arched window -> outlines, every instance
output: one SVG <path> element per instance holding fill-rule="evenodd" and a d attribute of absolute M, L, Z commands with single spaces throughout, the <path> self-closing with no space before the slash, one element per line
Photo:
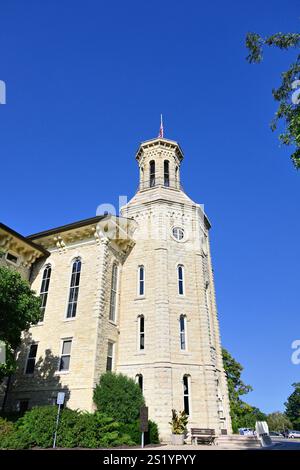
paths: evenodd
<path fill-rule="evenodd" d="M 44 321 L 44 316 L 47 302 L 51 273 L 52 269 L 50 264 L 47 264 L 44 269 L 43 274 L 40 292 L 41 304 L 40 313 L 41 311 L 40 322 Z"/>
<path fill-rule="evenodd" d="M 117 296 L 118 278 L 118 268 L 117 264 L 114 263 L 112 269 L 111 291 L 110 305 L 110 309 L 109 318 L 111 321 L 115 322 L 116 318 Z"/>
<path fill-rule="evenodd" d="M 70 287 L 68 304 L 67 313 L 67 318 L 73 318 L 76 316 L 79 288 L 81 269 L 81 258 L 77 258 L 73 261 Z"/>
<path fill-rule="evenodd" d="M 164 162 L 164 186 L 169 187 L 170 183 L 169 172 L 169 162 L 170 161 L 166 160 Z"/>
<path fill-rule="evenodd" d="M 136 377 L 136 382 L 139 386 L 142 392 L 143 392 L 143 375 L 141 374 L 137 374 Z"/>
<path fill-rule="evenodd" d="M 151 161 L 150 162 L 150 187 L 156 186 L 155 185 L 155 161 L 153 160 Z"/>
<path fill-rule="evenodd" d="M 141 314 L 138 318 L 139 324 L 138 329 L 139 327 L 138 336 L 138 344 L 139 350 L 144 350 L 145 348 L 145 325 L 144 316 L 142 315 Z"/>
<path fill-rule="evenodd" d="M 180 335 L 180 349 L 182 350 L 186 350 L 186 319 L 185 315 L 180 315 L 179 321 Z"/>
<path fill-rule="evenodd" d="M 190 413 L 190 405 L 189 386 L 190 378 L 188 375 L 184 375 L 183 378 L 183 394 L 184 410 L 187 415 L 191 414 Z"/>
<path fill-rule="evenodd" d="M 144 296 L 145 294 L 145 270 L 143 265 L 140 265 L 138 269 L 138 295 L 140 296 Z"/>
<path fill-rule="evenodd" d="M 177 269 L 178 279 L 178 294 L 180 295 L 184 295 L 184 266 L 182 265 L 178 265 Z"/>

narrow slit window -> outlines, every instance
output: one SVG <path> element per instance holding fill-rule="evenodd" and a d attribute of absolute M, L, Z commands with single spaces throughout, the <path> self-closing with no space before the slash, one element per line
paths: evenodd
<path fill-rule="evenodd" d="M 184 269 L 183 265 L 179 265 L 177 269 L 178 275 L 178 294 L 180 295 L 184 295 Z"/>
<path fill-rule="evenodd" d="M 164 186 L 169 187 L 170 183 L 169 170 L 169 162 L 170 161 L 166 160 L 164 162 Z"/>
<path fill-rule="evenodd" d="M 144 266 L 139 266 L 138 273 L 138 295 L 140 296 L 144 296 L 145 294 L 145 270 Z"/>
<path fill-rule="evenodd" d="M 109 341 L 108 344 L 107 354 L 107 358 L 106 371 L 112 371 L 113 369 L 113 361 L 114 347 L 114 343 Z"/>
<path fill-rule="evenodd" d="M 186 318 L 184 315 L 180 315 L 179 323 L 180 327 L 180 349 L 182 350 L 186 350 Z"/>
<path fill-rule="evenodd" d="M 143 376 L 142 374 L 138 374 L 136 377 L 136 382 L 139 386 L 142 392 L 143 392 Z"/>
<path fill-rule="evenodd" d="M 144 316 L 142 315 L 140 316 L 139 317 L 139 348 L 140 350 L 144 350 L 145 348 L 145 325 Z"/>
<path fill-rule="evenodd" d="M 156 186 L 155 185 L 155 161 L 153 160 L 151 161 L 150 162 L 150 187 Z"/>
<path fill-rule="evenodd" d="M 184 410 L 187 415 L 191 414 L 190 413 L 190 406 L 189 387 L 189 376 L 185 375 L 183 377 L 183 392 Z"/>

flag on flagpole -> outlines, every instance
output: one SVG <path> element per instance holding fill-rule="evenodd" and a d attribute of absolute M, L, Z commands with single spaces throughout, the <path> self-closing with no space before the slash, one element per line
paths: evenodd
<path fill-rule="evenodd" d="M 162 113 L 161 115 L 161 119 L 159 133 L 158 138 L 162 138 L 164 137 L 164 133 L 163 122 Z"/>

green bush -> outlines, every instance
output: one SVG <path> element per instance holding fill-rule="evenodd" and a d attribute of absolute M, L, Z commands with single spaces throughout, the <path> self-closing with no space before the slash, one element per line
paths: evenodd
<path fill-rule="evenodd" d="M 99 383 L 94 392 L 94 400 L 97 410 L 115 419 L 116 421 L 124 423 L 133 423 L 138 419 L 141 406 L 144 405 L 144 399 L 140 387 L 131 379 L 121 374 L 116 374 L 109 372 L 102 374 Z"/>
<path fill-rule="evenodd" d="M 80 447 L 92 448 L 105 447 L 110 447 L 124 445 L 134 445 L 134 442 L 130 435 L 124 432 L 121 424 L 115 421 L 114 419 L 97 412 L 93 414 L 80 412 L 75 410 L 63 409 L 60 416 L 60 420 L 57 433 L 57 447 L 65 448 Z M 12 423 L 4 424 L 0 429 L 7 427 L 7 431 L 0 441 L 0 448 L 21 449 L 25 449 L 35 447 L 47 448 L 52 447 L 57 415 L 57 407 L 52 406 L 36 407 L 29 411 L 13 425 Z"/>
<path fill-rule="evenodd" d="M 97 412 L 93 414 L 85 413 L 80 414 L 80 415 L 74 430 L 77 437 L 77 443 L 78 447 L 92 448 L 103 447 L 111 447 L 123 445 L 134 445 L 134 442 L 129 435 L 124 432 L 120 423 L 116 422 L 113 418 L 108 417 L 101 413 Z"/>
<path fill-rule="evenodd" d="M 139 420 L 132 423 L 127 423 L 122 425 L 122 432 L 129 435 L 132 440 L 136 445 L 140 445 L 141 441 L 140 422 Z M 148 432 L 145 433 L 144 440 L 145 445 L 148 444 L 159 444 L 159 436 L 157 424 L 149 419 L 148 428 Z"/>
<path fill-rule="evenodd" d="M 14 428 L 13 423 L 1 417 L 0 418 L 0 446 L 1 448 L 1 443 L 3 439 L 12 434 Z"/>

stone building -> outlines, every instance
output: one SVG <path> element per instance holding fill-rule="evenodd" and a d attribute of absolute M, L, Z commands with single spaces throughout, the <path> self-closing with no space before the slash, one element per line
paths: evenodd
<path fill-rule="evenodd" d="M 7 408 L 14 409 L 55 402 L 58 390 L 66 391 L 68 407 L 93 411 L 93 391 L 102 372 L 109 370 L 125 374 L 137 381 L 142 389 L 149 411 L 149 416 L 158 423 L 161 437 L 166 441 L 170 436 L 171 409 L 184 410 L 189 414 L 189 426 L 214 428 L 217 433 L 231 432 L 227 385 L 223 366 L 209 242 L 210 224 L 202 206 L 192 201 L 183 191 L 180 180 L 180 166 L 183 159 L 183 153 L 178 143 L 164 138 L 158 138 L 141 143 L 136 156 L 140 172 L 138 193 L 122 209 L 119 217 L 99 216 L 35 234 L 26 238 L 30 244 L 39 247 L 44 256 L 36 259 L 30 273 L 31 286 L 42 296 L 41 321 L 24 334 L 24 340 L 18 356 L 19 368 L 12 380 L 8 395 Z"/>

